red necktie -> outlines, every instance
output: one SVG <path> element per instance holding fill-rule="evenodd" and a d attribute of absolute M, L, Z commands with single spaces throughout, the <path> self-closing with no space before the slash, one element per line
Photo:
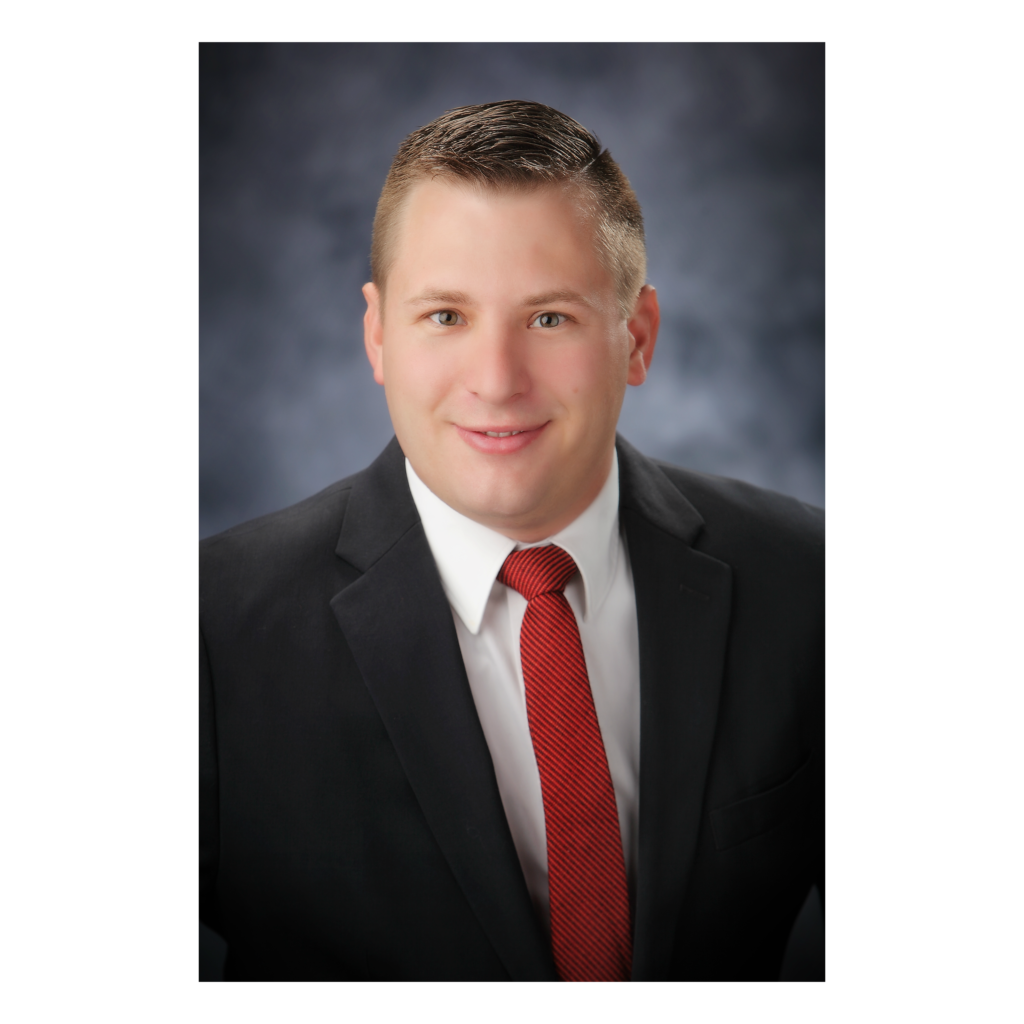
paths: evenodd
<path fill-rule="evenodd" d="M 632 946 L 628 894 L 616 801 L 594 705 L 576 619 L 562 591 L 577 568 L 571 556 L 558 546 L 550 545 L 510 553 L 497 578 L 523 595 L 528 602 L 521 629 L 520 643 L 529 725 L 540 776 L 545 816 L 553 955 L 559 975 L 565 981 L 629 980 L 631 969 Z"/>

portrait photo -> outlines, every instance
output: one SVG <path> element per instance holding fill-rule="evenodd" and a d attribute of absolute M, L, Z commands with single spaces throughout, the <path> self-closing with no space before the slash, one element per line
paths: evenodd
<path fill-rule="evenodd" d="M 809 43 L 205 43 L 200 45 L 200 927 L 201 980 L 824 980 L 825 44 Z"/>

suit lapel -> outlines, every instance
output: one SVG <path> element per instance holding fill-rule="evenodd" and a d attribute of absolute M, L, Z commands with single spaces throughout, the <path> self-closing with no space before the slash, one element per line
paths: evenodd
<path fill-rule="evenodd" d="M 450 609 L 405 478 L 404 457 L 396 440 L 353 486 L 336 552 L 363 574 L 334 597 L 330 603 L 434 836 L 474 912 L 513 979 L 540 980 L 556 977 L 546 940 L 536 920 L 503 809 L 492 763 L 469 687 Z"/>
<path fill-rule="evenodd" d="M 702 528 L 701 516 L 658 468 L 619 439 L 620 512 L 628 546 L 636 597 L 640 647 L 641 713 L 640 814 L 633 980 L 663 979 L 669 973 L 675 931 L 700 828 L 706 777 L 713 743 L 731 607 L 731 570 L 727 565 L 695 550 L 691 544 Z"/>

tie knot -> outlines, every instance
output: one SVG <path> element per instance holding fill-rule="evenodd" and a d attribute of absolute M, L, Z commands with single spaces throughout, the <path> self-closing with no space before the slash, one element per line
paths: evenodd
<path fill-rule="evenodd" d="M 554 544 L 512 552 L 507 557 L 498 575 L 498 581 L 516 590 L 529 601 L 544 593 L 561 592 L 577 569 L 575 562 L 566 551 Z"/>

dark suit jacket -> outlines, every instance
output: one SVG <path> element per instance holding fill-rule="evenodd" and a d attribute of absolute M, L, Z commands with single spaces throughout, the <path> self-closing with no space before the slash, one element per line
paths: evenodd
<path fill-rule="evenodd" d="M 402 451 L 395 440 L 369 468 L 290 508 L 234 528 L 201 544 L 201 919 L 228 939 L 228 979 L 556 979 L 548 944 L 532 909 L 466 676 L 450 609 L 406 481 Z M 823 695 L 823 513 L 793 500 L 737 482 L 696 474 L 649 460 L 619 439 L 620 513 L 634 576 L 640 641 L 641 737 L 639 839 L 633 979 L 775 979 L 792 922 L 812 882 L 823 888 L 824 804 Z"/>

